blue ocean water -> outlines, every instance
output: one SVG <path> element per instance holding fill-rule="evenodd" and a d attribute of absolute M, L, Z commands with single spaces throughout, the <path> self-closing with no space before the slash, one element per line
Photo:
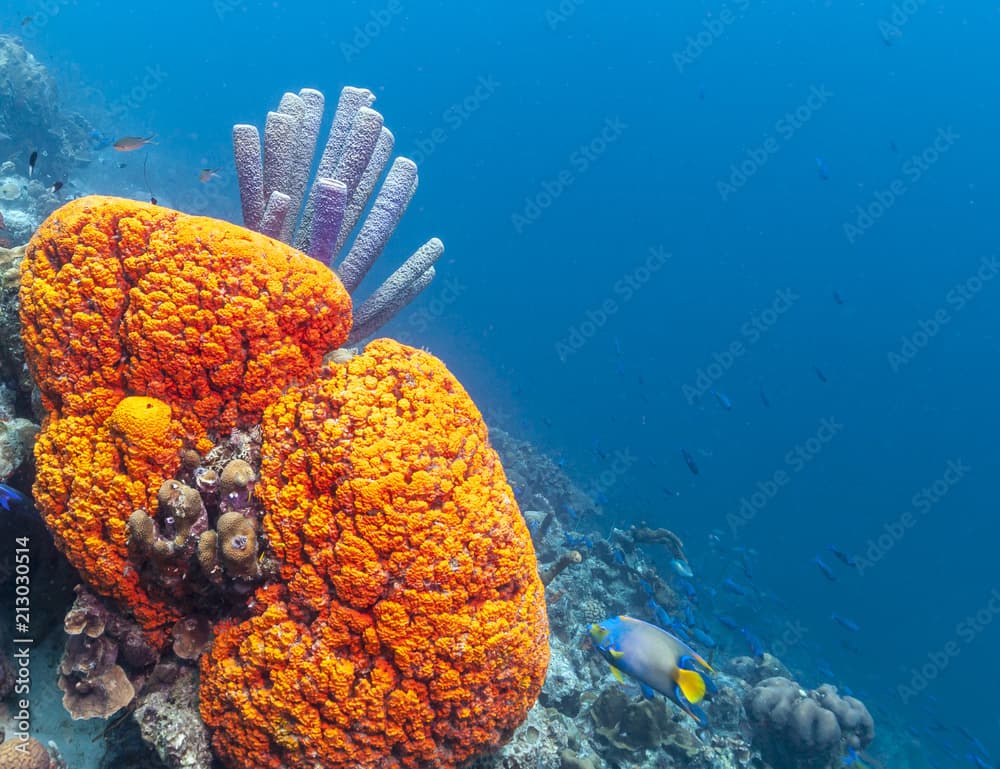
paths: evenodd
<path fill-rule="evenodd" d="M 709 561 L 709 534 L 756 551 L 753 582 L 807 630 L 800 651 L 827 663 L 867 703 L 900 715 L 930 741 L 929 724 L 962 725 L 1000 755 L 996 489 L 1000 416 L 996 406 L 1000 272 L 995 231 L 1000 112 L 993 96 L 1000 11 L 995 3 L 705 1 L 680 7 L 567 0 L 540 4 L 419 2 L 282 3 L 224 0 L 159 5 L 26 0 L 0 18 L 58 78 L 62 98 L 111 136 L 156 134 L 157 145 L 129 156 L 125 169 L 108 149 L 78 183 L 83 189 L 145 197 L 150 190 L 167 206 L 235 219 L 240 212 L 229 139 L 233 122 L 260 123 L 284 91 L 314 86 L 332 96 L 345 84 L 371 88 L 402 152 L 419 160 L 421 185 L 392 245 L 401 258 L 431 234 L 443 238 L 447 249 L 433 286 L 386 331 L 444 358 L 494 423 L 537 444 L 600 498 L 605 526 L 641 521 L 673 528 L 685 539 L 693 565 Z M 827 548 L 832 542 L 863 563 L 846 569 Z M 817 553 L 838 572 L 837 582 L 827 581 L 812 560 Z M 860 625 L 854 634 L 830 620 L 834 611 Z M 199 184 L 201 168 L 220 168 L 218 179 Z M 680 450 L 688 450 L 700 473 L 689 472 Z"/>

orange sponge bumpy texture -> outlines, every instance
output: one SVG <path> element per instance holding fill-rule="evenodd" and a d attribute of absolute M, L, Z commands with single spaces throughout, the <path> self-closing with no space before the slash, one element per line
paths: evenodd
<path fill-rule="evenodd" d="M 547 618 L 531 540 L 480 415 L 462 387 L 435 357 L 383 338 L 345 364 L 330 366 L 316 382 L 291 388 L 265 413 L 263 459 L 258 490 L 266 509 L 262 528 L 280 564 L 283 584 L 260 589 L 256 616 L 223 628 L 202 664 L 201 714 L 214 731 L 214 746 L 229 765 L 279 767 L 448 767 L 502 743 L 523 719 L 540 691 L 548 661 Z"/>
<path fill-rule="evenodd" d="M 190 216 L 148 204 L 107 197 L 84 197 L 62 207 L 41 225 L 29 244 L 22 266 L 20 297 L 22 333 L 27 359 L 48 413 L 36 446 L 35 500 L 60 547 L 94 590 L 122 601 L 150 631 L 178 616 L 167 597 L 147 593 L 128 562 L 125 524 L 134 509 L 155 510 L 155 491 L 177 468 L 182 446 L 204 450 L 234 427 L 258 423 L 263 410 L 289 383 L 313 379 L 325 354 L 346 340 L 351 316 L 349 296 L 330 270 L 282 243 L 218 220 Z"/>

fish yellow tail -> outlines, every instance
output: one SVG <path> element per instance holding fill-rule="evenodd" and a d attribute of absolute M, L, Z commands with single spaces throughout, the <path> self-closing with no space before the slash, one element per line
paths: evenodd
<path fill-rule="evenodd" d="M 700 701 L 704 698 L 706 691 L 706 684 L 702 675 L 695 671 L 678 668 L 675 673 L 675 680 L 685 698 L 691 703 L 696 703 Z"/>

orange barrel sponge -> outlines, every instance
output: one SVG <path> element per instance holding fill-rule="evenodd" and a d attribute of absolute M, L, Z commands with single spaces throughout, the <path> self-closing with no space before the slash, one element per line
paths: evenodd
<path fill-rule="evenodd" d="M 233 428 L 257 424 L 263 411 L 290 383 L 315 379 L 324 355 L 345 341 L 350 328 L 351 300 L 335 275 L 326 267 L 282 243 L 225 222 L 187 215 L 149 204 L 107 197 L 85 197 L 64 205 L 44 222 L 29 243 L 22 265 L 20 297 L 22 332 L 27 361 L 48 412 L 36 445 L 35 500 L 59 546 L 93 589 L 121 601 L 149 631 L 177 620 L 176 596 L 159 595 L 142 584 L 128 558 L 126 523 L 137 508 L 155 514 L 157 489 L 178 470 L 181 448 L 205 449 Z"/>
<path fill-rule="evenodd" d="M 259 493 L 266 509 L 262 526 L 285 583 L 258 590 L 256 616 L 223 627 L 202 663 L 201 708 L 219 754 L 229 766 L 354 768 L 450 767 L 505 742 L 540 692 L 548 662 L 548 628 L 544 599 L 531 540 L 481 416 L 462 387 L 437 358 L 384 338 L 345 363 L 333 364 L 312 384 L 292 387 L 265 413 Z"/>
<path fill-rule="evenodd" d="M 60 208 L 44 222 L 29 243 L 22 266 L 20 295 L 22 331 L 28 362 L 47 409 L 63 416 L 113 408 L 123 396 L 136 394 L 158 398 L 173 406 L 192 433 L 207 430 L 222 434 L 234 426 L 258 423 L 263 408 L 277 397 L 289 382 L 310 380 L 316 374 L 323 356 L 347 340 L 351 315 L 350 297 L 330 269 L 287 245 L 223 221 L 186 215 L 150 204 L 116 198 L 92 196 L 78 199 Z"/>

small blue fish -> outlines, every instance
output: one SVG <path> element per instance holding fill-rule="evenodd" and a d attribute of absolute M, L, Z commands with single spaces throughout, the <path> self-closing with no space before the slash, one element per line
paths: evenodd
<path fill-rule="evenodd" d="M 748 644 L 751 654 L 755 659 L 759 660 L 763 659 L 764 653 L 764 649 L 763 644 L 757 636 L 745 627 L 742 627 L 741 631 Z"/>
<path fill-rule="evenodd" d="M 825 162 L 822 158 L 817 156 L 815 159 L 818 175 L 821 180 L 825 181 L 829 180 L 830 176 L 829 170 Z"/>
<path fill-rule="evenodd" d="M 654 595 L 654 591 L 653 587 L 650 582 L 644 579 L 640 578 L 639 583 L 641 589 L 647 596 L 651 597 Z"/>
<path fill-rule="evenodd" d="M 709 675 L 714 670 L 701 656 L 679 639 L 659 628 L 636 618 L 621 615 L 590 626 L 590 636 L 596 651 L 610 664 L 617 679 L 621 682 L 623 673 L 638 681 L 645 696 L 652 697 L 655 691 L 665 695 L 701 726 L 707 726 L 707 716 L 697 705 L 707 694 L 717 690 Z"/>
<path fill-rule="evenodd" d="M 699 628 L 696 627 L 691 629 L 691 634 L 695 641 L 708 648 L 716 648 L 716 641 L 707 633 Z"/>
<path fill-rule="evenodd" d="M 694 576 L 691 568 L 688 562 L 677 558 L 671 560 L 670 565 L 671 569 L 681 577 L 690 578 Z"/>
<path fill-rule="evenodd" d="M 851 632 L 859 632 L 860 628 L 857 623 L 836 613 L 833 613 L 830 618 L 835 622 Z"/>
<path fill-rule="evenodd" d="M 993 767 L 989 764 L 981 757 L 977 754 L 971 753 L 967 754 L 967 758 L 975 764 L 980 769 L 993 769 Z"/>
<path fill-rule="evenodd" d="M 761 386 L 759 390 L 759 394 L 760 400 L 762 404 L 765 408 L 771 408 L 771 403 L 769 399 Z"/>
<path fill-rule="evenodd" d="M 827 383 L 828 380 L 824 372 L 817 366 L 813 364 L 813 369 L 818 379 L 823 383 Z"/>
<path fill-rule="evenodd" d="M 728 577 L 721 583 L 723 587 L 730 592 L 742 597 L 745 597 L 749 595 L 748 589 Z"/>
<path fill-rule="evenodd" d="M 726 615 L 716 615 L 717 621 L 725 627 L 737 631 L 741 630 L 741 625 L 734 619 Z"/>
<path fill-rule="evenodd" d="M 815 563 L 828 581 L 837 581 L 837 577 L 831 568 L 821 559 L 819 555 L 815 555 L 812 563 Z"/>
<path fill-rule="evenodd" d="M 837 305 L 841 305 L 845 304 L 845 300 L 839 290 L 833 290 L 833 298 Z"/>
<path fill-rule="evenodd" d="M 687 466 L 692 474 L 699 475 L 700 471 L 699 468 L 691 454 L 685 449 L 681 448 L 680 452 Z"/>
<path fill-rule="evenodd" d="M 857 560 L 835 545 L 829 543 L 828 548 L 835 557 L 847 566 L 853 567 L 857 566 Z"/>
<path fill-rule="evenodd" d="M 716 390 L 711 390 L 711 393 L 723 408 L 728 411 L 732 410 L 732 401 L 723 393 Z"/>

